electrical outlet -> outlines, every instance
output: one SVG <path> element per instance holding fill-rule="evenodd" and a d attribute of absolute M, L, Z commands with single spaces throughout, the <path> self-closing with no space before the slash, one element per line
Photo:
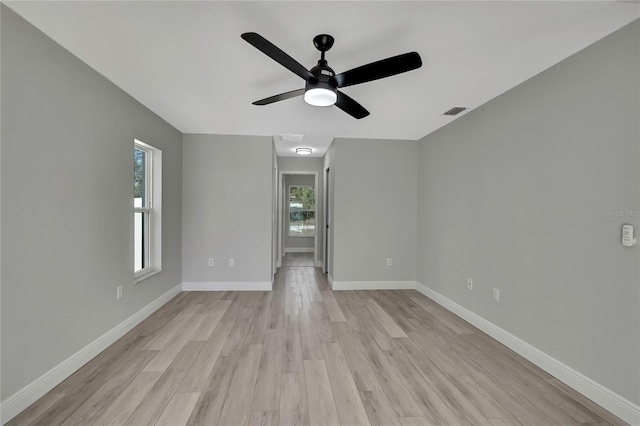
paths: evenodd
<path fill-rule="evenodd" d="M 117 299 L 121 299 L 123 295 L 123 287 L 121 286 L 117 286 L 116 291 L 117 289 L 117 296 L 116 294 Z"/>
<path fill-rule="evenodd" d="M 234 258 L 229 258 L 229 266 L 233 267 L 235 265 L 235 261 Z"/>
<path fill-rule="evenodd" d="M 387 258 L 386 262 L 387 266 L 392 266 L 392 258 Z"/>
<path fill-rule="evenodd" d="M 209 258 L 208 261 L 208 265 L 209 267 L 213 267 L 214 265 L 214 258 Z"/>
<path fill-rule="evenodd" d="M 467 288 L 470 290 L 474 289 L 473 288 L 473 283 L 471 278 L 468 278 L 467 283 Z"/>
<path fill-rule="evenodd" d="M 500 300 L 500 290 L 497 288 L 493 288 L 493 300 L 497 301 L 498 303 Z"/>

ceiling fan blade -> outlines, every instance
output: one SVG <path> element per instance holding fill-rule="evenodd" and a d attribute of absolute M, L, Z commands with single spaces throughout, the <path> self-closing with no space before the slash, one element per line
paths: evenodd
<path fill-rule="evenodd" d="M 410 52 L 378 61 L 352 69 L 336 75 L 335 77 L 338 83 L 338 87 L 345 87 L 363 83 L 395 75 L 419 68 L 423 65 L 418 53 L 414 52 Z"/>
<path fill-rule="evenodd" d="M 253 32 L 248 32 L 241 35 L 243 39 L 274 60 L 300 77 L 307 81 L 314 76 L 311 73 L 311 72 L 280 49 L 260 35 Z"/>
<path fill-rule="evenodd" d="M 293 97 L 300 96 L 304 95 L 306 89 L 299 89 L 284 93 L 276 95 L 260 100 L 256 101 L 251 104 L 255 105 L 259 105 L 261 106 L 288 99 Z"/>
<path fill-rule="evenodd" d="M 364 107 L 347 95 L 337 90 L 337 100 L 335 105 L 343 111 L 357 119 L 361 119 L 371 114 Z"/>

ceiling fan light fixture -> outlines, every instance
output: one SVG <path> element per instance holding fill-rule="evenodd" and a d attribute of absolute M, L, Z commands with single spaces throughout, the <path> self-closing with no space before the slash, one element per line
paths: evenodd
<path fill-rule="evenodd" d="M 313 106 L 330 106 L 335 104 L 337 100 L 337 95 L 336 91 L 325 88 L 319 87 L 309 88 L 305 91 L 304 98 L 305 102 Z"/>
<path fill-rule="evenodd" d="M 296 154 L 301 155 L 309 155 L 312 153 L 312 149 L 308 147 L 297 147 L 299 148 L 295 148 L 295 150 Z"/>

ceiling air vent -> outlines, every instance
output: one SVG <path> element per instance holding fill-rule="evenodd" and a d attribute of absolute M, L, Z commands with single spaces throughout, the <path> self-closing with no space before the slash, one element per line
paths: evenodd
<path fill-rule="evenodd" d="M 454 107 L 444 113 L 443 115 L 449 116 L 453 116 L 457 115 L 468 108 L 465 107 Z"/>
<path fill-rule="evenodd" d="M 281 141 L 286 142 L 296 142 L 296 143 L 300 142 L 304 139 L 304 135 L 302 134 L 280 134 L 279 136 Z"/>

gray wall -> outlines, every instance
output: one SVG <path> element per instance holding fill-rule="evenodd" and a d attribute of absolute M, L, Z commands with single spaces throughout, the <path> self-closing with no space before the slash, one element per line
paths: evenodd
<path fill-rule="evenodd" d="M 2 115 L 2 291 L 2 394 L 4 400 L 181 282 L 181 185 L 182 167 L 181 134 L 175 129 L 5 7 L 1 5 Z M 147 280 L 133 284 L 133 143 L 134 137 L 163 150 L 163 271 Z M 116 300 L 116 288 L 119 284 L 124 286 L 124 298 Z"/>
<path fill-rule="evenodd" d="M 415 225 L 417 221 L 417 141 L 348 139 L 335 138 L 334 178 L 333 229 L 334 237 L 332 277 L 334 281 L 415 281 L 417 239 Z M 386 258 L 393 258 L 393 267 L 386 266 Z"/>
<path fill-rule="evenodd" d="M 272 208 L 272 137 L 186 134 L 183 138 L 183 220 L 182 224 L 183 262 L 183 282 L 271 282 Z M 208 258 L 215 258 L 215 267 L 208 267 Z M 235 267 L 228 266 L 228 258 L 235 258 Z"/>
<path fill-rule="evenodd" d="M 285 250 L 289 248 L 314 248 L 314 237 L 290 237 L 288 232 L 290 224 L 288 210 L 288 192 L 290 186 L 315 186 L 315 175 L 308 175 L 293 174 L 289 175 L 284 175 L 283 184 L 283 217 L 284 221 L 283 238 Z M 316 213 L 318 210 L 318 205 L 316 205 Z M 318 225 L 317 229 L 321 229 Z M 316 200 L 318 198 L 316 193 Z"/>
<path fill-rule="evenodd" d="M 640 340 L 639 247 L 624 248 L 620 241 L 622 223 L 640 224 L 637 216 L 607 217 L 605 210 L 636 210 L 640 208 L 639 121 L 639 21 L 628 26 L 422 139 L 419 144 L 418 281 L 497 325 L 637 404 L 640 400 Z M 491 300 L 492 287 L 502 290 L 499 304 Z M 468 276 L 474 279 L 474 291 L 465 289 Z"/>

